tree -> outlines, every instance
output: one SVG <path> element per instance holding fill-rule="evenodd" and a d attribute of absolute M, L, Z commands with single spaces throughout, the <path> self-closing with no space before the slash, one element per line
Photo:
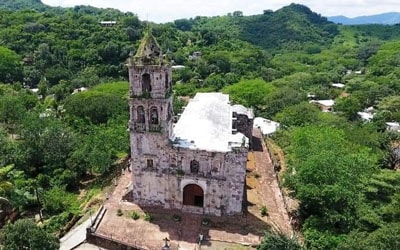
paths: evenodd
<path fill-rule="evenodd" d="M 0 46 L 0 82 L 7 83 L 13 83 L 13 82 L 22 80 L 22 68 L 20 62 L 20 57 L 13 51 L 7 48 Z"/>
<path fill-rule="evenodd" d="M 394 96 L 389 96 L 385 98 L 378 103 L 378 108 L 380 111 L 384 111 L 385 110 L 390 112 L 390 119 L 395 121 L 399 121 L 400 119 L 400 96 L 396 96 L 398 95 Z"/>
<path fill-rule="evenodd" d="M 276 114 L 275 119 L 279 122 L 285 127 L 296 126 L 303 126 L 313 124 L 318 121 L 320 112 L 319 108 L 314 105 L 307 102 L 301 102 L 299 104 L 287 107 L 282 111 Z"/>
<path fill-rule="evenodd" d="M 254 79 L 252 80 L 243 80 L 236 84 L 228 86 L 222 89 L 223 92 L 229 94 L 231 99 L 235 102 L 243 105 L 249 107 L 253 107 L 261 109 L 265 102 L 265 96 L 273 92 L 275 88 L 270 84 L 266 83 L 263 79 Z"/>
<path fill-rule="evenodd" d="M 358 118 L 358 112 L 361 111 L 361 106 L 360 102 L 358 98 L 353 96 L 348 96 L 350 97 L 344 97 L 337 99 L 336 103 L 334 107 L 335 111 L 337 111 L 342 112 L 342 113 L 346 118 L 350 120 L 354 120 Z"/>
<path fill-rule="evenodd" d="M 339 245 L 338 249 L 349 250 L 364 250 L 387 249 L 400 249 L 400 223 L 390 223 L 376 230 L 369 234 L 365 232 L 353 232 Z"/>
<path fill-rule="evenodd" d="M 356 225 L 358 218 L 357 214 L 362 203 L 363 195 L 362 191 L 365 183 L 377 169 L 377 163 L 378 155 L 373 153 L 367 147 L 356 144 L 346 140 L 345 133 L 341 130 L 329 127 L 308 126 L 290 130 L 290 145 L 288 149 L 288 159 L 290 170 L 286 180 L 286 185 L 294 190 L 295 195 L 301 202 L 300 212 L 305 219 L 303 227 L 307 246 L 312 249 L 331 248 L 341 242 L 338 238 L 340 234 L 345 234 L 351 231 Z"/>
<path fill-rule="evenodd" d="M 8 125 L 8 126 L 12 125 L 16 125 L 20 122 L 26 111 L 22 101 L 17 95 L 2 95 L 4 96 L 0 96 L 0 121 Z"/>
<path fill-rule="evenodd" d="M 9 224 L 5 226 L 0 235 L 0 241 L 4 249 L 11 250 L 19 250 L 23 249 L 38 250 L 59 250 L 59 242 L 58 238 L 48 233 L 43 229 L 37 226 L 32 220 L 28 219 L 22 219 L 17 221 L 13 224 Z"/>
<path fill-rule="evenodd" d="M 11 211 L 11 204 L 9 200 L 8 201 L 7 196 L 13 188 L 13 184 L 8 180 L 7 175 L 14 167 L 14 165 L 7 165 L 9 166 L 1 167 L 0 170 L 0 218 L 3 219 L 6 213 L 10 211 Z"/>
<path fill-rule="evenodd" d="M 269 232 L 266 232 L 263 239 L 262 243 L 256 248 L 259 250 L 301 250 L 301 247 L 295 239 L 291 239 L 286 236 L 282 234 L 277 235 Z"/>
<path fill-rule="evenodd" d="M 95 124 L 106 123 L 111 117 L 115 117 L 123 113 L 127 112 L 128 106 L 127 100 L 119 96 L 112 93 L 103 92 L 99 91 L 86 91 L 88 92 L 83 92 L 72 95 L 66 98 L 64 107 L 65 107 L 67 114 L 74 116 L 81 119 L 86 119 L 91 122 Z"/>

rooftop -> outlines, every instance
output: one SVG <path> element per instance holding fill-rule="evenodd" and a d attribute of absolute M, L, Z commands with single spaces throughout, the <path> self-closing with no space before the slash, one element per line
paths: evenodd
<path fill-rule="evenodd" d="M 160 46 L 152 34 L 151 31 L 150 27 L 146 27 L 148 28 L 146 29 L 143 37 L 136 53 L 134 57 L 137 62 L 140 62 L 140 64 L 151 65 L 158 65 L 160 60 L 161 52 Z"/>
<path fill-rule="evenodd" d="M 232 111 L 238 113 L 236 114 L 241 114 L 245 115 L 249 118 L 252 119 L 254 118 L 254 114 L 252 109 L 247 108 L 242 105 L 237 104 L 232 106 Z"/>
<path fill-rule="evenodd" d="M 256 128 L 260 128 L 261 131 L 263 135 L 268 135 L 273 133 L 277 131 L 280 126 L 281 125 L 277 122 L 273 121 L 260 117 L 256 117 L 254 120 L 253 127 Z"/>
<path fill-rule="evenodd" d="M 190 100 L 174 129 L 171 140 L 174 142 L 174 146 L 185 148 L 196 149 L 217 152 L 226 152 L 231 151 L 232 147 L 240 147 L 244 144 L 248 143 L 248 139 L 241 133 L 232 134 L 232 115 L 233 109 L 230 104 L 228 95 L 220 93 L 197 93 L 195 97 Z"/>
<path fill-rule="evenodd" d="M 330 107 L 334 106 L 335 103 L 334 100 L 313 100 L 309 102 L 311 103 L 315 103 L 325 106 Z"/>

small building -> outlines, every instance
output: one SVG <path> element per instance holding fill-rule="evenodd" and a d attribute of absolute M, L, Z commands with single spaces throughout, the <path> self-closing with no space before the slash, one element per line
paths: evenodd
<path fill-rule="evenodd" d="M 357 113 L 363 121 L 367 121 L 367 122 L 372 120 L 374 116 L 375 115 L 367 112 L 357 112 Z"/>
<path fill-rule="evenodd" d="M 111 27 L 116 25 L 117 23 L 117 21 L 100 21 L 100 24 L 105 27 Z"/>
<path fill-rule="evenodd" d="M 388 131 L 399 132 L 400 132 L 400 123 L 398 122 L 386 122 L 387 128 Z"/>
<path fill-rule="evenodd" d="M 189 60 L 196 60 L 200 58 L 201 58 L 202 54 L 200 51 L 195 51 L 197 52 L 193 52 L 192 55 L 189 55 Z"/>
<path fill-rule="evenodd" d="M 312 100 L 316 98 L 316 95 L 314 94 L 308 93 L 307 96 L 307 98 Z"/>
<path fill-rule="evenodd" d="M 375 114 L 375 111 L 374 107 L 369 107 L 360 112 L 357 112 L 357 113 L 363 121 L 364 121 L 368 122 L 372 120 Z"/>
<path fill-rule="evenodd" d="M 253 127 L 255 128 L 259 128 L 261 131 L 263 135 L 270 135 L 274 133 L 279 129 L 280 125 L 280 123 L 270 120 L 260 117 L 255 117 L 254 120 Z"/>
<path fill-rule="evenodd" d="M 312 100 L 308 102 L 310 103 L 314 103 L 318 105 L 324 113 L 325 112 L 331 112 L 333 111 L 333 107 L 335 103 L 334 100 Z"/>
<path fill-rule="evenodd" d="M 185 68 L 185 66 L 183 65 L 173 65 L 175 66 L 171 66 L 172 70 L 180 70 Z"/>
<path fill-rule="evenodd" d="M 89 89 L 85 87 L 82 87 L 74 89 L 72 94 L 76 94 L 82 92 L 84 92 L 88 90 Z"/>
<path fill-rule="evenodd" d="M 345 87 L 347 85 L 340 83 L 332 83 L 331 86 L 337 88 L 341 89 Z"/>

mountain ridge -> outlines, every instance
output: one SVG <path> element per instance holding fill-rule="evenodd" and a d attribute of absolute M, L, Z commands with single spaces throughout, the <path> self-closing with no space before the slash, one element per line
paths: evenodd
<path fill-rule="evenodd" d="M 335 23 L 346 25 L 354 25 L 371 24 L 375 24 L 392 25 L 400 23 L 400 12 L 387 12 L 385 13 L 377 14 L 373 15 L 369 15 L 359 16 L 352 18 L 347 17 L 343 15 L 334 16 L 328 17 L 328 20 Z"/>

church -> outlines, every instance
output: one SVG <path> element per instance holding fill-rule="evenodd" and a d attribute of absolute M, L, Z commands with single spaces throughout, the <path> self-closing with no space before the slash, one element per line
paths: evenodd
<path fill-rule="evenodd" d="M 130 117 L 129 126 L 131 153 L 132 186 L 129 199 L 135 203 L 144 206 L 156 206 L 168 209 L 178 209 L 185 212 L 214 215 L 218 216 L 240 214 L 246 201 L 245 196 L 246 189 L 245 180 L 247 156 L 251 141 L 253 120 L 254 116 L 252 110 L 239 105 L 231 105 L 228 95 L 220 93 L 199 93 L 191 99 L 176 123 L 173 118 L 172 72 L 170 63 L 164 58 L 161 50 L 156 40 L 148 29 L 135 55 L 131 55 L 128 60 L 130 90 L 129 103 Z"/>

